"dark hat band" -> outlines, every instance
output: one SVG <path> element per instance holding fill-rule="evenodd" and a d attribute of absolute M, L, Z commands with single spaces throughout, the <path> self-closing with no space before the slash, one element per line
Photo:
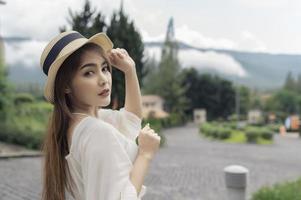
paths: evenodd
<path fill-rule="evenodd" d="M 51 65 L 54 61 L 62 49 L 71 42 L 75 40 L 81 38 L 85 38 L 80 33 L 76 32 L 69 34 L 61 38 L 52 48 L 48 54 L 44 62 L 43 67 L 43 71 L 48 77 L 48 72 Z"/>

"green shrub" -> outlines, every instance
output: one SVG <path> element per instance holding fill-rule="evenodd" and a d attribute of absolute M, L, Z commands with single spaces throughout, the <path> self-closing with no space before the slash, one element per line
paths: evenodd
<path fill-rule="evenodd" d="M 268 140 L 272 140 L 273 139 L 273 135 L 274 135 L 272 131 L 271 130 L 266 128 L 267 129 L 262 129 L 260 135 L 263 139 Z"/>
<path fill-rule="evenodd" d="M 268 124 L 266 127 L 271 130 L 271 131 L 275 133 L 279 133 L 279 130 L 281 125 L 279 124 Z"/>
<path fill-rule="evenodd" d="M 241 127 L 237 127 L 235 122 L 208 122 L 200 125 L 199 129 L 201 134 L 202 134 L 207 137 L 209 137 L 215 139 L 223 140 L 232 141 L 231 138 L 234 138 L 233 141 L 247 141 L 248 143 L 269 144 L 270 144 L 272 139 L 273 139 L 273 133 L 270 128 L 263 127 L 259 126 L 247 126 L 241 123 Z M 241 133 L 238 135 L 233 133 Z"/>
<path fill-rule="evenodd" d="M 247 140 L 248 143 L 256 143 L 257 141 L 257 137 L 258 139 L 259 135 L 258 129 L 250 127 L 247 129 L 246 129 L 245 133 Z"/>
<path fill-rule="evenodd" d="M 231 130 L 228 128 L 221 128 L 219 131 L 219 138 L 223 140 L 226 139 L 230 138 L 231 134 Z"/>
<path fill-rule="evenodd" d="M 7 123 L 1 122 L 0 127 L 0 140 L 5 142 L 12 143 L 28 147 L 28 148 L 39 149 L 42 139 L 45 133 L 46 127 L 47 122 L 49 118 L 49 115 L 52 109 L 52 105 L 48 103 L 42 102 L 28 103 L 30 102 L 24 102 L 21 104 L 17 104 L 12 111 L 11 115 Z"/>
<path fill-rule="evenodd" d="M 170 126 L 178 126 L 183 125 L 183 120 L 180 114 L 176 113 L 170 113 L 169 118 Z"/>
<path fill-rule="evenodd" d="M 264 187 L 259 190 L 252 195 L 252 200 L 301 200 L 301 189 L 300 191 L 301 185 L 301 179 L 299 179 L 299 180 L 291 182 L 287 182 L 279 184 L 275 184 L 274 186 L 270 187 Z"/>
<path fill-rule="evenodd" d="M 200 132 L 204 135 L 208 137 L 210 137 L 216 139 L 226 139 L 230 137 L 231 135 L 231 129 L 229 129 L 229 128 L 216 125 L 216 123 L 213 123 L 213 125 L 209 123 L 203 123 L 200 127 Z"/>
<path fill-rule="evenodd" d="M 23 103 L 33 103 L 35 99 L 34 96 L 30 95 L 32 94 L 26 93 L 17 93 L 14 97 L 14 105 L 17 105 Z"/>
<path fill-rule="evenodd" d="M 31 130 L 27 126 L 27 128 L 22 130 L 15 126 L 11 124 L 7 125 L 3 124 L 0 124 L 0 140 L 3 141 L 10 143 L 24 146 L 28 148 L 35 149 L 40 149 L 40 147 L 44 133 L 42 130 L 38 131 L 39 130 Z"/>

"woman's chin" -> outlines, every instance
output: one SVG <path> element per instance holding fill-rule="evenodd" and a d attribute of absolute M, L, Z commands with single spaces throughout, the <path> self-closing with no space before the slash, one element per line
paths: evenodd
<path fill-rule="evenodd" d="M 100 102 L 98 106 L 104 107 L 109 105 L 111 101 L 111 99 L 109 98 L 106 99 Z"/>

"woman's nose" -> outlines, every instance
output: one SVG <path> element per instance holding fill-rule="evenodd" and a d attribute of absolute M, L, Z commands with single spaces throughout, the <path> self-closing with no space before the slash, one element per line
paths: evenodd
<path fill-rule="evenodd" d="M 104 74 L 105 73 L 99 72 L 99 76 L 98 77 L 100 78 L 98 78 L 100 85 L 102 85 L 108 82 L 108 77 Z"/>

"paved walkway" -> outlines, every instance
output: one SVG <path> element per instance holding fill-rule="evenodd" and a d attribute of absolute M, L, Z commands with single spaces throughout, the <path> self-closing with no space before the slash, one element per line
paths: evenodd
<path fill-rule="evenodd" d="M 185 127 L 174 128 L 163 131 L 167 139 L 167 146 L 159 150 L 151 164 L 150 169 L 145 180 L 145 184 L 148 188 L 147 193 L 143 199 L 146 200 L 226 200 L 225 195 L 225 189 L 223 175 L 223 168 L 228 165 L 233 164 L 239 164 L 247 167 L 250 171 L 250 176 L 249 189 L 250 193 L 265 185 L 288 180 L 293 180 L 301 176 L 301 158 L 300 154 L 301 144 L 301 140 L 295 135 L 288 137 L 282 137 L 276 136 L 274 145 L 263 146 L 244 144 L 227 144 L 219 142 L 215 142 L 199 137 L 197 127 L 193 125 L 189 125 Z M 39 200 L 41 189 L 41 157 L 34 157 L 32 158 L 0 159 L 0 200 L 17 200 L 22 199 Z"/>

